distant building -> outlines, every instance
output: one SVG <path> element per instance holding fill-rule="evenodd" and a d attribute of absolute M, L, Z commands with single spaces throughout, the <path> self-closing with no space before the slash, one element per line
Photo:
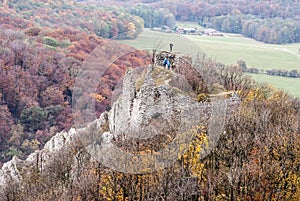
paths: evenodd
<path fill-rule="evenodd" d="M 151 29 L 154 31 L 159 31 L 169 33 L 173 32 L 172 31 L 172 29 L 170 27 L 166 26 L 161 26 L 163 27 L 155 27 Z"/>
<path fill-rule="evenodd" d="M 223 33 L 221 33 L 214 29 L 208 28 L 210 29 L 206 29 L 202 32 L 206 35 L 211 36 L 224 36 Z"/>
<path fill-rule="evenodd" d="M 177 27 L 176 30 L 177 33 L 182 34 L 188 34 L 197 35 L 201 35 L 202 33 L 201 31 L 196 28 L 187 28 Z"/>

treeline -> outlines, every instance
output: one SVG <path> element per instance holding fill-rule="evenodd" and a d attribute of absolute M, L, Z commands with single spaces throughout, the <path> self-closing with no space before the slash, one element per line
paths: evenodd
<path fill-rule="evenodd" d="M 33 26 L 31 25 L 42 27 L 68 27 L 75 28 L 88 33 L 94 33 L 99 36 L 106 38 L 119 39 L 134 38 L 143 30 L 143 20 L 139 17 L 131 14 L 127 9 L 114 7 L 99 7 L 92 5 L 88 5 L 84 3 L 75 3 L 72 1 L 64 1 L 60 2 L 50 1 L 45 2 L 41 1 L 17 1 L 13 0 L 8 2 L 7 6 L 1 9 L 0 20 L 5 27 L 12 28 L 14 27 L 22 29 Z M 16 18 L 19 22 L 16 23 Z"/>
<path fill-rule="evenodd" d="M 191 0 L 187 1 L 173 0 L 162 0 L 148 1 L 138 0 L 140 1 L 133 0 L 129 0 L 126 2 L 143 3 L 150 3 L 148 4 L 157 8 L 167 8 L 173 13 L 177 20 L 188 21 L 195 21 L 195 22 L 203 20 L 206 17 L 212 17 L 226 15 L 230 14 L 234 10 L 238 10 L 245 15 L 249 14 L 261 19 L 274 18 L 280 18 L 285 19 L 287 18 L 298 19 L 300 14 L 297 3 L 295 2 L 283 0 L 266 1 L 248 0 L 250 1 L 236 0 L 229 0 L 225 1 L 221 0 Z"/>
<path fill-rule="evenodd" d="M 214 28 L 220 31 L 235 33 L 239 33 L 251 38 L 267 43 L 282 44 L 300 42 L 300 33 L 300 12 L 298 8 L 298 3 L 291 1 L 280 0 L 270 1 L 263 1 L 251 0 L 247 1 L 239 0 L 230 0 L 226 1 L 218 0 L 202 0 L 180 1 L 160 0 L 158 1 L 148 1 L 150 6 L 154 7 L 157 10 L 162 9 L 169 10 L 174 15 L 176 20 L 181 21 L 188 21 L 197 22 L 201 25 Z M 145 21 L 147 17 L 143 17 Z M 146 2 L 142 1 L 137 1 L 140 2 Z"/>
<path fill-rule="evenodd" d="M 237 65 L 241 68 L 243 72 L 252 73 L 257 73 L 255 74 L 262 73 L 266 73 L 268 75 L 276 76 L 280 76 L 287 77 L 296 78 L 300 77 L 300 72 L 298 70 L 294 69 L 291 70 L 279 69 L 266 70 L 260 69 L 253 67 L 247 67 L 246 62 L 242 60 L 238 60 L 237 63 Z"/>
<path fill-rule="evenodd" d="M 293 43 L 300 42 L 300 21 L 292 19 L 273 18 L 263 19 L 258 19 L 254 16 L 250 15 L 232 14 L 228 14 L 230 15 L 215 17 L 206 19 L 201 23 L 206 27 L 210 27 L 225 32 L 242 34 L 253 39 L 267 43 L 282 44 Z"/>
<path fill-rule="evenodd" d="M 261 19 L 274 18 L 278 18 L 287 19 L 285 18 L 299 19 L 300 11 L 299 13 L 298 4 L 295 2 L 283 0 L 267 1 L 248 0 L 250 1 L 236 0 L 229 0 L 225 1 L 221 0 L 201 0 L 179 1 L 181 0 L 173 1 L 164 1 L 162 0 L 155 4 L 161 7 L 168 8 L 175 16 L 177 20 L 190 21 L 200 21 L 207 17 L 212 17 L 226 15 L 230 14 L 233 10 L 237 10 L 245 15 L 249 14 Z"/>
<path fill-rule="evenodd" d="M 297 3 L 287 3 L 287 1 L 274 1 L 270 2 L 266 1 L 249 1 L 245 2 L 239 1 L 203 1 L 197 2 L 182 3 L 174 10 L 176 19 L 180 20 L 197 21 L 202 26 L 214 28 L 220 31 L 234 33 L 238 33 L 262 42 L 269 43 L 278 44 L 295 43 L 300 41 L 300 25 L 299 21 L 300 17 L 300 13 L 297 7 Z"/>
<path fill-rule="evenodd" d="M 278 76 L 289 77 L 294 78 L 298 78 L 300 77 L 300 73 L 296 70 L 292 70 L 288 71 L 290 70 L 278 69 L 273 69 L 271 70 L 266 70 L 265 72 L 267 75 Z M 258 74 L 260 73 L 264 73 L 264 71 L 265 70 L 261 70 L 257 68 L 246 68 L 248 69 L 244 69 L 243 72 L 254 73 Z"/>
<path fill-rule="evenodd" d="M 267 75 L 271 75 L 280 76 L 289 77 L 298 78 L 300 77 L 300 73 L 296 70 L 289 70 L 291 71 L 280 69 L 273 69 L 271 70 L 266 70 Z"/>
<path fill-rule="evenodd" d="M 157 7 L 155 3 L 159 2 L 161 0 L 154 0 L 137 2 L 133 2 L 130 0 L 122 1 L 120 0 L 104 1 L 105 0 L 101 1 L 95 2 L 95 5 L 102 7 L 107 7 L 107 5 L 111 5 L 116 10 L 114 11 L 122 10 L 126 13 L 130 13 L 133 16 L 139 17 L 143 19 L 144 23 L 144 27 L 148 28 L 159 27 L 167 26 L 171 28 L 175 26 L 175 18 L 174 14 L 170 11 L 170 9 L 163 6 Z"/>
<path fill-rule="evenodd" d="M 145 4 L 140 4 L 130 9 L 132 14 L 133 14 L 142 18 L 143 18 L 144 22 L 144 26 L 147 28 L 159 27 L 166 26 L 173 28 L 175 25 L 176 24 L 174 15 L 167 9 L 162 8 L 158 9 L 154 9 L 154 8 Z"/>

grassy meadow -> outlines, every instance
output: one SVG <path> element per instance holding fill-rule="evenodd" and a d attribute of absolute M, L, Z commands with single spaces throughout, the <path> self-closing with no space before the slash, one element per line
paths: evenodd
<path fill-rule="evenodd" d="M 300 87 L 299 89 L 300 83 L 300 79 L 291 78 L 275 76 L 271 76 L 264 74 L 248 74 L 250 75 L 256 80 L 263 83 L 267 83 L 272 85 L 278 88 L 288 92 L 288 93 L 297 97 L 300 97 Z"/>
<path fill-rule="evenodd" d="M 225 34 L 225 37 L 199 36 L 185 35 L 185 37 L 194 42 L 198 45 L 204 50 L 206 54 L 225 64 L 234 64 L 240 59 L 245 60 L 248 67 L 255 67 L 261 69 L 271 69 L 275 68 L 291 70 L 292 69 L 300 69 L 300 54 L 298 54 L 296 46 L 300 46 L 300 44 L 286 45 L 275 45 L 258 42 L 252 39 L 246 38 L 239 35 L 231 34 Z"/>
<path fill-rule="evenodd" d="M 166 33 L 157 31 L 153 31 L 149 29 L 144 29 L 144 30 L 136 39 L 124 40 L 117 40 L 121 43 L 123 43 L 129 45 L 138 49 L 147 49 L 151 50 L 155 48 L 155 49 L 162 50 L 169 50 L 169 45 L 170 43 L 174 44 L 173 51 L 179 51 L 179 52 L 193 55 L 197 55 L 197 53 L 202 53 L 200 54 L 206 53 L 202 50 L 198 44 L 182 35 L 173 33 Z"/>
<path fill-rule="evenodd" d="M 241 59 L 245 61 L 248 67 L 254 67 L 265 70 L 274 68 L 291 70 L 292 69 L 296 69 L 300 71 L 300 54 L 299 52 L 300 44 L 276 45 L 262 43 L 242 36 L 237 34 L 226 34 L 222 37 L 191 35 L 181 35 L 173 33 L 167 33 L 152 31 L 148 29 L 144 29 L 137 39 L 131 40 L 120 40 L 119 42 L 132 46 L 139 49 L 152 49 L 154 48 L 168 51 L 170 42 L 174 44 L 173 51 L 178 51 L 184 53 L 191 54 L 194 59 L 198 53 L 205 54 L 225 64 L 236 64 L 237 61 Z M 300 97 L 300 78 L 291 78 L 272 76 L 268 76 L 264 74 L 251 74 L 257 81 L 269 83 L 278 88 L 286 90 L 291 94 Z M 202 28 L 199 26 L 193 26 L 193 24 L 184 24 L 182 23 L 177 26 L 186 27 L 193 27 Z"/>

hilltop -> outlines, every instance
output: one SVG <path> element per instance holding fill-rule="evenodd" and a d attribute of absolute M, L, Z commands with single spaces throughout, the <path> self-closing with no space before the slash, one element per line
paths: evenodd
<path fill-rule="evenodd" d="M 20 160 L 16 157 L 4 164 L 0 172 L 1 189 L 0 194 L 2 200 L 23 200 L 26 195 L 26 200 L 100 200 L 153 199 L 176 200 L 179 195 L 181 200 L 196 199 L 206 199 L 223 196 L 251 200 L 251 196 L 256 196 L 260 199 L 276 196 L 289 196 L 294 200 L 299 199 L 298 177 L 299 127 L 298 123 L 299 101 L 266 86 L 249 86 L 247 82 L 236 79 L 231 83 L 228 75 L 232 75 L 234 69 L 225 69 L 227 73 L 222 79 L 227 79 L 226 88 L 236 87 L 240 97 L 232 96 L 225 92 L 209 96 L 211 100 L 197 99 L 192 95 L 196 92 L 187 81 L 189 73 L 183 74 L 175 70 L 173 72 L 162 67 L 150 65 L 142 74 L 137 70 L 128 69 L 123 80 L 121 93 L 117 97 L 109 111 L 102 113 L 100 117 L 85 126 L 58 133 L 48 141 L 43 149 L 34 152 L 25 160 Z M 272 192 L 279 188 L 274 181 L 279 181 L 287 183 L 291 188 L 280 186 L 280 191 Z M 235 189 L 246 188 L 247 192 L 240 193 Z M 211 188 L 219 192 L 209 196 Z M 210 62 L 202 60 L 202 68 Z M 214 73 L 202 71 L 201 76 Z M 182 64 L 188 65 L 188 60 L 181 60 Z M 210 186 L 208 179 L 213 180 L 214 185 Z M 177 68 L 183 69 L 184 65 Z M 186 72 L 190 69 L 187 65 Z M 213 85 L 217 83 L 211 80 Z"/>

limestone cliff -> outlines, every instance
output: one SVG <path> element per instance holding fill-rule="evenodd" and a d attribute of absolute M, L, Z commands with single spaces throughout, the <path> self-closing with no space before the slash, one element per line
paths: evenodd
<path fill-rule="evenodd" d="M 153 162 L 155 167 L 163 168 L 166 160 L 170 161 L 176 158 L 179 150 L 175 150 L 177 145 L 187 143 L 191 140 L 192 136 L 187 135 L 187 131 L 196 125 L 214 118 L 214 116 L 220 115 L 222 117 L 211 123 L 213 133 L 222 129 L 223 118 L 226 112 L 226 106 L 227 102 L 204 103 L 200 103 L 184 93 L 179 89 L 171 86 L 166 82 L 157 82 L 156 75 L 163 79 L 164 73 L 169 78 L 173 79 L 176 75 L 158 67 L 159 72 L 154 76 L 153 67 L 149 67 L 142 80 L 141 86 L 136 90 L 137 80 L 134 79 L 134 71 L 128 70 L 124 78 L 122 95 L 114 102 L 110 111 L 101 114 L 100 118 L 90 123 L 87 127 L 79 129 L 71 129 L 67 132 L 63 132 L 59 133 L 50 139 L 42 150 L 35 151 L 27 159 L 23 161 L 15 157 L 10 161 L 4 164 L 0 171 L 0 190 L 5 188 L 6 185 L 22 181 L 26 168 L 32 167 L 41 172 L 55 165 L 55 159 L 59 158 L 63 152 L 69 151 L 68 157 L 72 159 L 72 168 L 71 172 L 76 172 L 76 157 L 80 150 L 85 150 L 92 158 L 110 168 L 117 169 L 120 171 L 135 172 L 139 172 L 153 168 Z M 132 154 L 128 154 L 130 149 L 128 146 L 131 139 L 140 139 L 141 143 L 150 140 L 155 150 L 156 155 L 143 154 L 143 159 L 149 162 L 141 165 L 139 162 L 141 155 Z M 127 143 L 125 147 L 117 146 L 118 140 Z M 121 159 L 126 154 L 126 162 Z M 172 146 L 165 146 L 168 142 Z M 156 143 L 162 145 L 160 146 L 154 145 Z M 211 105 L 215 106 L 211 110 Z M 151 141 L 152 138 L 156 140 Z"/>

